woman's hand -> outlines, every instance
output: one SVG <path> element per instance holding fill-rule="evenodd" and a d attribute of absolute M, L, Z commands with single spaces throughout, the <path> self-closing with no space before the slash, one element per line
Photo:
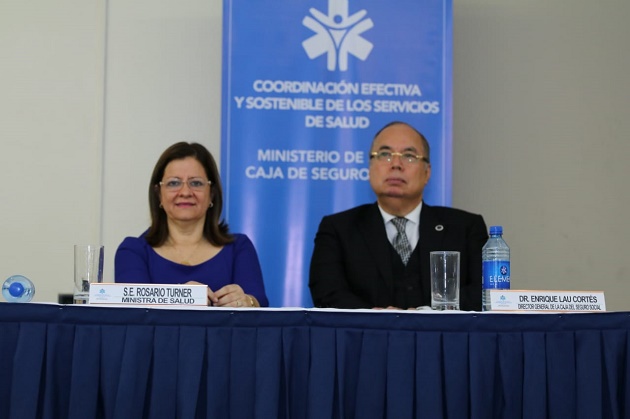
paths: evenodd
<path fill-rule="evenodd" d="M 208 305 L 218 307 L 259 307 L 259 304 L 255 297 L 245 294 L 243 290 L 239 285 L 233 284 L 229 284 L 214 292 L 209 286 L 208 289 Z M 186 284 L 197 285 L 206 285 L 195 281 L 190 281 Z"/>
<path fill-rule="evenodd" d="M 221 307 L 255 307 L 259 306 L 258 302 L 253 296 L 246 294 L 240 286 L 236 284 L 229 284 L 212 293 L 214 298 L 211 298 L 214 306 Z"/>
<path fill-rule="evenodd" d="M 214 292 L 213 292 L 209 286 L 208 285 L 207 292 L 207 305 L 210 306 L 216 305 L 216 302 L 218 302 L 218 298 L 216 297 Z M 196 281 L 189 281 L 185 283 L 191 285 L 207 285 Z"/>

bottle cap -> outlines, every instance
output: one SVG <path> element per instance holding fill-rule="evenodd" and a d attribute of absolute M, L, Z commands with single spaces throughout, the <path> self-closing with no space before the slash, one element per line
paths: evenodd
<path fill-rule="evenodd" d="M 13 282 L 9 287 L 9 291 L 10 295 L 17 298 L 21 297 L 24 293 L 24 286 L 19 282 Z"/>
<path fill-rule="evenodd" d="M 490 235 L 501 235 L 503 234 L 503 230 L 502 226 L 491 226 L 489 230 L 490 231 Z"/>

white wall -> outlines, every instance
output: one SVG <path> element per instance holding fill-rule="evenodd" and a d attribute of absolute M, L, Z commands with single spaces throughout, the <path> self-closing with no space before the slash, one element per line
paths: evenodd
<path fill-rule="evenodd" d="M 0 279 L 16 273 L 26 274 L 37 283 L 36 301 L 56 301 L 58 292 L 72 292 L 72 244 L 100 241 L 106 246 L 106 279 L 113 279 L 113 255 L 123 236 L 140 234 L 148 225 L 147 182 L 156 159 L 165 147 L 179 140 L 202 141 L 217 157 L 220 151 L 221 2 L 196 0 L 135 1 L 111 0 L 0 0 L 0 169 L 4 177 L 0 209 Z M 625 295 L 629 294 L 630 262 L 625 246 L 630 230 L 623 213 L 630 203 L 629 188 L 623 183 L 630 173 L 626 159 L 630 152 L 630 84 L 626 82 L 630 69 L 630 60 L 625 43 L 630 37 L 630 2 L 623 0 L 454 0 L 454 205 L 483 214 L 488 224 L 503 224 L 512 250 L 514 287 L 522 288 L 604 290 L 610 310 L 629 310 Z"/>
<path fill-rule="evenodd" d="M 73 244 L 100 241 L 103 126 L 103 108 L 104 42 L 105 38 L 104 1 L 60 0 L 53 2 L 42 0 L 13 1 L 0 0 L 0 174 L 0 281 L 13 274 L 24 274 L 36 282 L 36 301 L 57 301 L 58 292 L 72 292 L 73 276 Z"/>
<path fill-rule="evenodd" d="M 512 255 L 512 279 L 516 287 L 528 289 L 604 289 L 609 309 L 630 309 L 627 298 L 630 293 L 630 260 L 627 243 L 630 236 L 627 210 L 630 206 L 630 190 L 628 186 L 630 146 L 630 57 L 627 46 L 630 35 L 630 2 L 623 0 L 605 0 L 594 2 L 584 0 L 456 1 L 454 21 L 454 204 L 482 213 L 488 223 L 504 224 Z"/>

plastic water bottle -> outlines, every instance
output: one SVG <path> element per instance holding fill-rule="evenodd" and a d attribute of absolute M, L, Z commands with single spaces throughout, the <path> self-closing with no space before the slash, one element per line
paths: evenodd
<path fill-rule="evenodd" d="M 510 249 L 502 237 L 503 231 L 502 226 L 491 226 L 489 230 L 490 237 L 482 249 L 482 307 L 483 311 L 488 311 L 491 309 L 490 298 L 490 289 L 510 289 Z"/>
<path fill-rule="evenodd" d="M 21 275 L 15 275 L 6 279 L 2 286 L 2 294 L 7 302 L 12 302 L 23 303 L 31 301 L 35 293 L 35 286 L 29 279 Z"/>

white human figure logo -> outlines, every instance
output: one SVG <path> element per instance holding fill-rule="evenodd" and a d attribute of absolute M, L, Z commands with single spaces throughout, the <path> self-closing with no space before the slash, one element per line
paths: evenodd
<path fill-rule="evenodd" d="M 349 9 L 348 0 L 328 0 L 328 15 L 313 8 L 309 10 L 312 16 L 305 16 L 302 24 L 317 33 L 301 43 L 308 57 L 312 60 L 326 53 L 327 57 L 327 70 L 334 71 L 338 67 L 340 71 L 346 71 L 348 67 L 348 53 L 364 61 L 368 57 L 373 47 L 372 43 L 363 38 L 361 34 L 375 26 L 370 18 L 363 19 L 367 13 L 366 9 L 349 16 Z"/>

